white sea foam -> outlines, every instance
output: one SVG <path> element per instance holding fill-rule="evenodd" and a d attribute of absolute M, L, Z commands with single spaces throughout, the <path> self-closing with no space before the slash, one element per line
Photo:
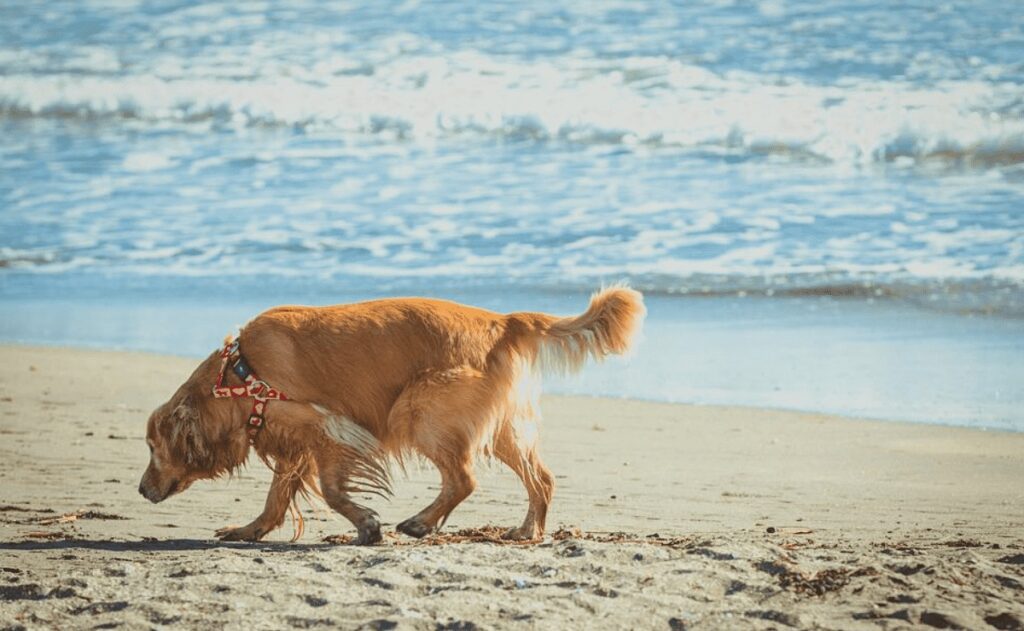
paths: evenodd
<path fill-rule="evenodd" d="M 803 155 L 849 165 L 904 159 L 959 159 L 984 163 L 1024 162 L 1024 121 L 1020 115 L 1021 88 L 1017 84 L 980 81 L 943 81 L 928 87 L 893 81 L 848 81 L 825 86 L 736 71 L 721 76 L 701 67 L 659 57 L 629 57 L 611 61 L 583 58 L 566 58 L 530 63 L 502 60 L 473 52 L 442 56 L 402 56 L 373 66 L 373 75 L 310 75 L 292 68 L 278 68 L 283 74 L 258 73 L 247 79 L 205 76 L 56 73 L 0 75 L 0 115 L 84 118 L 123 118 L 141 121 L 212 125 L 232 129 L 281 125 L 427 141 L 450 135 L 478 135 L 581 143 L 720 148 L 731 151 Z"/>
<path fill-rule="evenodd" d="M 148 152 L 130 153 L 123 161 L 123 168 L 127 171 L 141 172 L 158 170 L 166 168 L 172 165 L 173 161 L 169 156 L 157 153 Z"/>

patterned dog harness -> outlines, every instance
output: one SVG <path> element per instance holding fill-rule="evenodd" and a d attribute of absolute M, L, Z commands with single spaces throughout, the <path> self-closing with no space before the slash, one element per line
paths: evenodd
<path fill-rule="evenodd" d="M 266 382 L 259 379 L 247 363 L 240 351 L 238 339 L 226 342 L 221 352 L 222 366 L 212 391 L 215 398 L 254 398 L 253 405 L 247 424 L 247 428 L 250 444 L 253 444 L 258 433 L 265 423 L 264 412 L 267 400 L 289 400 L 284 393 L 269 386 Z M 223 382 L 230 363 L 231 371 L 243 381 L 242 386 L 224 386 Z"/>

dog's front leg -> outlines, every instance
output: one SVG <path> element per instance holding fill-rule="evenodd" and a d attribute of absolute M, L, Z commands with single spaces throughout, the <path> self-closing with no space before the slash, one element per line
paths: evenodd
<path fill-rule="evenodd" d="M 281 466 L 286 463 L 277 462 L 279 470 L 275 472 L 266 501 L 263 513 L 249 524 L 242 527 L 227 527 L 217 530 L 215 534 L 219 539 L 226 541 L 258 541 L 271 531 L 282 525 L 290 504 L 303 483 L 303 475 L 293 467 Z"/>

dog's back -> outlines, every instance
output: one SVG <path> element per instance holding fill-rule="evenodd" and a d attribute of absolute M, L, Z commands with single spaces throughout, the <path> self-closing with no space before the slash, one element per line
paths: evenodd
<path fill-rule="evenodd" d="M 560 318 L 543 313 L 521 312 L 506 315 L 443 300 L 419 298 L 397 298 L 326 307 L 279 307 L 265 312 L 245 326 L 239 340 L 253 365 L 261 366 L 263 377 L 296 399 L 312 401 L 354 417 L 378 435 L 401 391 L 425 375 L 457 370 L 473 370 L 506 381 L 515 363 L 524 362 L 545 372 L 577 371 L 588 358 L 600 359 L 609 354 L 626 352 L 645 314 L 641 294 L 625 287 L 614 287 L 595 293 L 586 312 L 576 317 Z"/>

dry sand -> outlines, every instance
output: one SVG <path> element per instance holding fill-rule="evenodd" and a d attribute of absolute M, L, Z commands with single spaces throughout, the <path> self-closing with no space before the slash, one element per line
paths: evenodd
<path fill-rule="evenodd" d="M 221 544 L 211 537 L 218 526 L 246 523 L 260 511 L 269 475 L 257 461 L 230 481 L 205 482 L 160 505 L 150 505 L 135 490 L 148 457 L 143 440 L 145 418 L 190 372 L 196 361 L 140 354 L 0 346 L 0 628 L 143 628 L 167 626 L 249 628 L 657 628 L 927 628 L 1018 629 L 1024 627 L 1024 435 L 752 409 L 686 406 L 603 399 L 546 397 L 543 452 L 559 483 L 549 518 L 549 538 L 536 545 L 487 543 L 487 525 L 515 526 L 525 510 L 525 494 L 510 472 L 483 465 L 478 492 L 456 510 L 443 534 L 418 543 L 392 535 L 381 546 L 361 548 L 325 542 L 325 537 L 352 533 L 348 523 L 322 509 L 307 510 L 307 534 L 291 544 L 289 525 L 259 544 Z M 436 491 L 437 476 L 426 466 L 398 482 L 393 501 L 371 500 L 388 529 L 426 504 Z"/>

